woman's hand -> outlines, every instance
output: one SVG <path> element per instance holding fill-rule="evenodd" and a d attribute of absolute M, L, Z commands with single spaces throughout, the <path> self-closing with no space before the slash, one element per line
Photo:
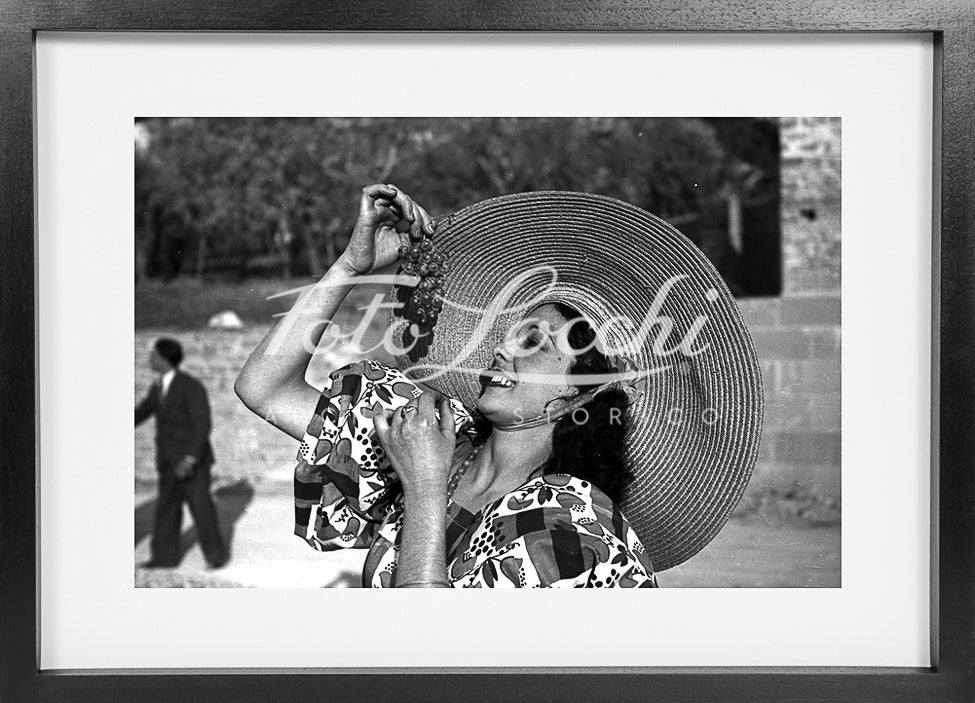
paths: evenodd
<path fill-rule="evenodd" d="M 376 184 L 363 188 L 357 221 L 348 245 L 337 262 L 342 265 L 352 274 L 367 274 L 392 264 L 399 259 L 399 247 L 421 237 L 421 229 L 429 234 L 433 233 L 432 219 L 427 212 L 408 196 L 394 185 Z"/>
<path fill-rule="evenodd" d="M 408 496 L 445 495 L 456 442 L 453 411 L 447 398 L 441 400 L 439 422 L 435 413 L 432 393 L 426 392 L 418 399 L 397 410 L 391 411 L 389 415 L 377 415 L 374 422 L 377 435 L 393 468 L 403 485 L 404 493 Z"/>
<path fill-rule="evenodd" d="M 234 385 L 235 391 L 246 406 L 261 417 L 296 439 L 302 439 L 306 421 L 296 414 L 296 409 L 314 407 L 320 394 L 304 381 L 308 365 L 326 327 L 356 282 L 356 277 L 393 264 L 398 258 L 400 245 L 409 243 L 411 237 L 420 238 L 422 228 L 432 235 L 432 222 L 427 212 L 393 185 L 375 184 L 363 189 L 357 222 L 346 250 L 315 285 L 305 290 L 290 310 L 265 336 L 247 360 Z M 342 351 L 336 351 L 336 358 L 343 358 Z"/>
<path fill-rule="evenodd" d="M 446 397 L 441 401 L 439 422 L 435 415 L 433 393 L 427 392 L 402 408 L 393 411 L 389 416 L 379 415 L 374 420 L 377 434 L 403 486 L 404 508 L 398 566 L 394 579 L 396 587 L 451 587 L 447 569 L 445 548 L 447 513 L 446 491 L 455 445 L 453 412 Z"/>

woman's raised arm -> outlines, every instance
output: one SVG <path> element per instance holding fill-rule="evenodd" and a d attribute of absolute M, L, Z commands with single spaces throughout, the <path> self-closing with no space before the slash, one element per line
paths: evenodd
<path fill-rule="evenodd" d="M 393 264 L 399 257 L 399 247 L 408 242 L 410 236 L 419 237 L 421 227 L 432 233 L 432 222 L 428 214 L 407 195 L 394 186 L 376 183 L 363 189 L 357 222 L 347 248 L 319 281 L 302 294 L 291 309 L 268 333 L 248 358 L 235 383 L 235 392 L 245 405 L 268 422 L 296 439 L 302 439 L 308 418 L 317 403 L 318 392 L 305 382 L 305 372 L 327 324 L 359 277 Z"/>

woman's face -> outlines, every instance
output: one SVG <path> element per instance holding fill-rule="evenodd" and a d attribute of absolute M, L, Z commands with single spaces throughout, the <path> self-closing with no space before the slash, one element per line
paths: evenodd
<path fill-rule="evenodd" d="M 500 346 L 496 347 L 493 366 L 481 373 L 482 392 L 477 405 L 481 413 L 494 424 L 522 421 L 557 409 L 559 403 L 549 403 L 558 396 L 573 395 L 569 381 L 569 372 L 575 357 L 565 344 L 558 344 L 555 335 L 567 321 L 552 304 L 545 304 L 531 311 Z"/>

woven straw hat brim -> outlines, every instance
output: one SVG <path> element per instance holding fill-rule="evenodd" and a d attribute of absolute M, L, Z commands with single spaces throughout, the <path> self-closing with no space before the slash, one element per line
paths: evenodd
<path fill-rule="evenodd" d="M 736 303 L 717 271 L 693 243 L 664 221 L 628 203 L 592 194 L 561 192 L 536 192 L 497 197 L 468 207 L 440 221 L 434 238 L 451 267 L 443 280 L 444 308 L 419 358 L 400 357 L 397 364 L 415 377 L 452 363 L 462 368 L 424 382 L 474 408 L 480 389 L 477 373 L 492 364 L 493 350 L 530 308 L 488 316 L 482 310 L 515 277 L 539 265 L 557 270 L 557 285 L 542 296 L 552 277 L 544 272 L 528 278 L 506 305 L 509 310 L 533 301 L 564 302 L 598 323 L 616 321 L 598 332 L 602 342 L 626 351 L 640 369 L 651 371 L 644 391 L 632 402 L 627 450 L 636 477 L 621 505 L 658 572 L 678 565 L 700 551 L 720 530 L 743 495 L 757 456 L 762 423 L 763 399 L 759 361 Z M 650 313 L 661 290 L 670 285 L 668 296 L 654 317 L 670 317 L 675 328 L 662 344 L 658 323 L 642 341 L 633 338 Z M 698 324 L 700 331 L 689 346 L 693 356 L 673 348 Z"/>

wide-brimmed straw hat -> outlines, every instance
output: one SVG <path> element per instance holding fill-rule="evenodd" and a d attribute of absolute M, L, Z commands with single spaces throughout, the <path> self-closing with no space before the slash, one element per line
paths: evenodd
<path fill-rule="evenodd" d="M 721 529 L 742 496 L 757 457 L 763 414 L 763 396 L 758 358 L 735 301 L 717 271 L 693 243 L 665 221 L 630 204 L 603 196 L 568 192 L 533 192 L 504 196 L 476 203 L 438 221 L 434 240 L 450 266 L 440 283 L 445 306 L 427 338 L 408 355 L 396 359 L 401 370 L 474 409 L 480 390 L 478 372 L 492 364 L 494 349 L 518 321 L 540 303 L 563 302 L 592 320 L 603 348 L 614 351 L 631 399 L 627 452 L 636 476 L 620 506 L 644 544 L 656 571 L 679 565 L 701 550 Z M 508 287 L 511 294 L 499 311 L 484 311 Z M 394 310 L 391 323 L 401 319 Z"/>

